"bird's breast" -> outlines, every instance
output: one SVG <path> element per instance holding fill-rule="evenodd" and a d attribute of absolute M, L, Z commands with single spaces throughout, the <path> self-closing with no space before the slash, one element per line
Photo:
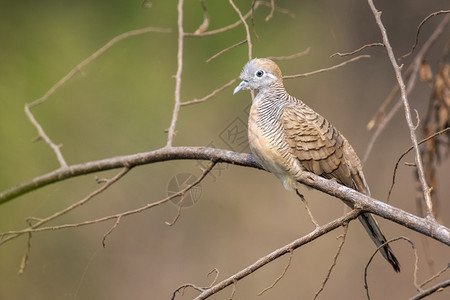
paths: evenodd
<path fill-rule="evenodd" d="M 296 186 L 295 173 L 299 170 L 293 170 L 296 162 L 292 161 L 288 145 L 285 142 L 283 136 L 283 129 L 280 122 L 276 118 L 276 113 L 271 114 L 267 109 L 262 109 L 254 104 L 251 109 L 249 116 L 248 134 L 250 149 L 257 160 L 265 169 L 278 177 L 286 189 L 290 190 L 294 190 Z"/>

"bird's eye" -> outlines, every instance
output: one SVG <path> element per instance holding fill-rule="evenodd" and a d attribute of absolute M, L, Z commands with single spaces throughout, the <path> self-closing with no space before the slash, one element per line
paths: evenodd
<path fill-rule="evenodd" d="M 256 76 L 258 77 L 262 77 L 264 75 L 264 71 L 263 70 L 259 70 L 256 72 Z"/>

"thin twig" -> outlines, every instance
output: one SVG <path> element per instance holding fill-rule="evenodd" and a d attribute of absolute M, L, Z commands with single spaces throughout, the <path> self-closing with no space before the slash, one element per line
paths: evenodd
<path fill-rule="evenodd" d="M 174 105 L 171 122 L 170 126 L 168 130 L 167 147 L 171 147 L 173 143 L 173 139 L 175 134 L 177 120 L 179 114 L 180 104 L 181 82 L 182 78 L 181 78 L 183 67 L 183 48 L 184 40 L 183 17 L 183 4 L 184 0 L 178 0 L 177 10 L 178 14 L 178 22 L 177 20 L 178 28 L 178 35 L 177 58 L 177 69 L 175 77 Z"/>
<path fill-rule="evenodd" d="M 30 110 L 31 104 L 26 104 L 25 107 L 25 113 L 32 124 L 37 130 L 38 132 L 39 138 L 43 139 L 48 146 L 53 150 L 56 156 L 61 168 L 67 168 L 68 166 L 60 150 L 61 146 L 62 145 L 55 145 L 48 136 L 43 129 L 41 125 L 37 121 L 34 117 Z"/>
<path fill-rule="evenodd" d="M 298 52 L 288 56 L 270 56 L 266 58 L 277 61 L 287 60 L 291 60 L 295 58 L 303 56 L 307 54 L 308 54 L 311 49 L 311 47 L 308 47 L 308 48 L 300 52 Z"/>
<path fill-rule="evenodd" d="M 375 17 L 376 22 L 380 29 L 385 47 L 394 70 L 400 90 L 402 102 L 404 107 L 407 124 L 410 131 L 410 136 L 415 152 L 415 160 L 417 167 L 417 172 L 422 188 L 427 209 L 427 217 L 432 220 L 434 220 L 431 198 L 430 194 L 431 190 L 428 186 L 425 178 L 423 164 L 417 142 L 417 137 L 415 133 L 414 126 L 411 116 L 410 108 L 406 93 L 405 86 L 401 73 L 400 68 L 398 65 L 387 35 L 385 27 L 381 20 L 381 12 L 378 11 L 374 5 L 373 0 L 367 0 Z"/>
<path fill-rule="evenodd" d="M 169 226 L 171 226 L 175 225 L 175 224 L 181 215 L 181 211 L 183 206 L 183 204 L 185 197 L 183 192 L 180 196 L 181 198 L 178 204 L 177 214 L 171 222 L 166 221 L 165 224 Z"/>
<path fill-rule="evenodd" d="M 271 0 L 270 3 L 271 9 L 269 14 L 265 19 L 266 22 L 270 20 L 272 18 L 275 8 L 275 4 L 274 0 Z"/>
<path fill-rule="evenodd" d="M 287 263 L 281 275 L 275 279 L 275 281 L 269 286 L 265 288 L 260 292 L 256 295 L 260 296 L 268 290 L 272 289 L 284 276 L 286 273 L 291 263 L 293 255 L 293 251 L 291 248 L 289 258 Z"/>
<path fill-rule="evenodd" d="M 376 254 L 386 245 L 399 240 L 404 240 L 408 242 L 411 246 L 411 247 L 414 251 L 415 259 L 414 278 L 414 282 L 417 287 L 417 281 L 418 261 L 418 257 L 417 250 L 414 243 L 409 239 L 405 237 L 401 236 L 396 238 L 395 238 L 388 241 L 379 246 L 374 252 L 368 261 L 365 267 L 364 274 L 364 287 L 366 291 L 366 295 L 368 299 L 370 299 L 369 288 L 367 278 L 368 272 L 368 268 Z"/>
<path fill-rule="evenodd" d="M 376 130 L 370 138 L 367 148 L 363 157 L 363 162 L 367 161 L 368 158 L 379 135 L 383 132 L 387 125 L 393 118 L 402 105 L 402 100 L 400 99 L 386 116 L 387 117 L 382 118 L 385 109 L 394 97 L 396 92 L 394 89 L 398 90 L 398 85 L 395 85 L 390 94 L 392 94 L 392 98 L 388 97 L 371 120 L 369 123 L 372 129 L 380 119 Z M 408 81 L 406 93 L 409 95 L 415 85 L 419 68 L 424 56 L 442 33 L 450 20 L 450 16 L 448 14 L 436 28 L 417 54 L 414 59 L 405 72 L 405 75 L 411 74 Z"/>
<path fill-rule="evenodd" d="M 202 98 L 198 99 L 194 99 L 189 101 L 182 102 L 181 101 L 180 106 L 185 106 L 189 105 L 203 102 L 212 98 L 217 94 L 228 87 L 234 84 L 238 79 L 239 78 L 237 78 L 230 80 L 230 81 L 219 88 L 215 90 L 209 94 Z"/>
<path fill-rule="evenodd" d="M 247 42 L 248 42 L 247 40 L 243 40 L 243 41 L 236 43 L 220 51 L 205 61 L 208 63 L 222 54 L 230 50 Z"/>
<path fill-rule="evenodd" d="M 450 263 L 448 263 L 446 267 L 441 270 L 419 285 L 421 288 L 433 280 L 437 278 L 447 271 L 449 268 L 450 270 Z"/>
<path fill-rule="evenodd" d="M 321 286 L 314 296 L 312 300 L 316 299 L 323 290 L 330 277 L 331 273 L 335 266 L 338 258 L 345 242 L 345 240 L 348 230 L 348 224 L 344 224 L 343 226 L 344 230 L 343 234 L 337 237 L 342 239 L 341 240 L 340 244 L 339 242 L 338 248 L 335 255 L 333 259 L 333 262 L 329 269 L 325 278 L 323 281 Z"/>
<path fill-rule="evenodd" d="M 173 292 L 171 300 L 174 300 L 176 297 L 177 293 L 178 293 L 182 290 L 181 294 L 183 295 L 184 294 L 184 290 L 189 287 L 200 292 L 203 292 L 204 290 L 204 288 L 202 288 L 190 283 L 186 283 L 188 284 L 184 284 L 175 289 L 175 291 Z"/>
<path fill-rule="evenodd" d="M 234 23 L 221 28 L 209 31 L 203 32 L 187 33 L 189 32 L 184 33 L 185 37 L 196 37 L 209 36 L 225 32 L 232 29 L 237 27 L 238 26 L 242 23 L 242 19 L 240 19 Z M 252 10 L 251 8 L 244 16 L 244 20 L 251 16 Z M 260 4 L 265 3 L 265 1 L 257 1 L 255 4 L 254 8 L 257 8 Z"/>
<path fill-rule="evenodd" d="M 317 221 L 312 214 L 312 213 L 306 200 L 304 196 L 296 189 L 296 193 L 302 201 L 309 216 L 311 221 L 317 229 L 319 226 L 319 225 Z"/>
<path fill-rule="evenodd" d="M 412 54 L 418 43 L 420 31 L 423 25 L 431 18 L 437 15 L 450 13 L 450 10 L 442 10 L 430 14 L 424 19 L 422 20 L 417 29 L 416 34 L 415 41 L 409 52 L 403 55 L 398 59 L 401 60 Z"/>
<path fill-rule="evenodd" d="M 18 273 L 19 275 L 23 274 L 23 273 L 25 269 L 28 264 L 30 256 L 31 250 L 31 245 L 32 233 L 30 232 L 28 233 L 27 242 L 27 247 L 26 251 L 23 256 L 21 262 Z M 31 222 L 32 221 L 28 220 L 28 225 L 32 227 Z"/>
<path fill-rule="evenodd" d="M 327 224 L 317 228 L 310 233 L 278 249 L 259 259 L 255 262 L 237 273 L 207 289 L 194 299 L 196 300 L 205 299 L 212 295 L 246 277 L 267 264 L 284 255 L 306 244 L 356 218 L 360 215 L 361 211 L 357 210 L 352 210 L 352 211 L 337 219 L 332 221 Z"/>
<path fill-rule="evenodd" d="M 205 178 L 216 164 L 214 160 L 210 164 L 195 181 L 182 190 L 156 202 L 150 203 L 142 207 L 124 212 L 92 220 L 84 221 L 84 222 L 45 227 L 37 227 L 43 224 L 43 221 L 47 222 L 50 218 L 54 219 L 54 216 L 58 214 L 61 215 L 61 212 L 57 213 L 48 218 L 42 220 L 41 223 L 37 223 L 30 227 L 22 230 L 5 232 L 0 234 L 0 246 L 6 242 L 23 234 L 29 233 L 58 230 L 63 229 L 80 227 L 104 222 L 115 218 L 117 224 L 117 219 L 142 212 L 149 209 L 163 204 L 185 193 L 195 186 Z M 85 202 L 88 197 L 92 198 L 95 195 L 106 189 L 105 186 L 110 186 L 114 178 L 114 182 L 127 173 L 124 170 L 113 178 L 110 182 L 92 193 L 86 198 L 71 206 L 72 207 L 75 205 L 79 206 L 79 202 Z M 62 212 L 67 212 L 70 208 L 65 208 Z M 109 235 L 111 230 L 106 233 Z M 117 226 L 113 226 L 113 229 Z"/>
<path fill-rule="evenodd" d="M 406 150 L 398 159 L 395 165 L 393 172 L 392 180 L 390 188 L 388 194 L 387 198 L 387 202 L 389 202 L 390 197 L 394 186 L 395 184 L 396 174 L 399 164 L 403 157 L 407 155 L 412 149 L 413 151 L 413 147 L 412 146 Z M 433 134 L 426 138 L 421 140 L 418 144 L 419 145 L 433 138 L 450 130 L 450 126 L 446 128 Z"/>
<path fill-rule="evenodd" d="M 146 27 L 144 28 L 138 29 L 125 32 L 115 37 L 103 46 L 80 63 L 72 69 L 62 78 L 54 85 L 40 98 L 36 100 L 29 104 L 30 108 L 31 108 L 45 101 L 51 95 L 60 87 L 68 81 L 75 74 L 83 69 L 87 65 L 102 54 L 112 46 L 118 42 L 122 40 L 133 36 L 140 35 L 151 32 L 166 33 L 172 32 L 171 30 L 162 28 L 150 27 Z"/>
<path fill-rule="evenodd" d="M 14 231 L 6 232 L 1 234 L 0 245 L 1 245 L 12 239 L 16 238 L 24 233 L 40 231 L 40 227 L 45 224 L 83 205 L 97 195 L 103 192 L 129 172 L 131 168 L 126 167 L 112 178 L 106 181 L 106 183 L 96 190 L 91 193 L 86 197 L 79 201 L 69 206 L 62 210 L 57 212 L 46 218 L 42 219 L 33 219 L 38 221 L 28 228 L 24 230 L 18 231 Z M 51 229 L 55 227 L 50 227 Z"/>
<path fill-rule="evenodd" d="M 107 247 L 106 246 L 106 239 L 114 230 L 119 224 L 121 220 L 122 216 L 118 216 L 120 217 L 117 217 L 116 221 L 112 227 L 103 235 L 102 244 L 103 248 Z"/>
<path fill-rule="evenodd" d="M 203 10 L 204 18 L 203 22 L 194 33 L 195 34 L 199 34 L 205 32 L 208 28 L 210 24 L 210 19 L 208 11 L 205 3 L 204 0 L 200 0 L 201 5 Z"/>
<path fill-rule="evenodd" d="M 246 40 L 248 44 L 248 59 L 251 60 L 252 58 L 252 44 L 251 40 L 250 31 L 248 24 L 246 22 L 244 17 L 239 9 L 232 0 L 228 0 L 230 4 L 239 16 L 240 19 L 245 28 L 246 34 Z"/>
<path fill-rule="evenodd" d="M 384 44 L 383 43 L 375 42 L 377 43 L 373 43 L 364 45 L 357 49 L 353 51 L 344 53 L 337 52 L 331 55 L 330 58 L 337 56 L 344 57 L 342 56 L 347 56 L 355 54 L 361 51 L 366 48 L 378 46 L 382 46 L 383 48 Z"/>
<path fill-rule="evenodd" d="M 356 61 L 363 58 L 370 58 L 370 55 L 362 55 L 358 56 L 331 67 L 325 68 L 310 72 L 301 74 L 289 75 L 287 75 L 283 76 L 283 79 L 290 79 L 302 77 L 305 77 L 318 74 L 324 72 L 331 71 L 346 65 L 349 63 Z"/>
<path fill-rule="evenodd" d="M 450 279 L 447 280 L 437 284 L 430 288 L 426 290 L 424 290 L 415 295 L 414 297 L 410 298 L 410 300 L 417 300 L 422 299 L 436 292 L 440 292 L 441 291 L 445 288 L 450 286 Z"/>
<path fill-rule="evenodd" d="M 243 22 L 240 18 L 239 20 L 234 23 L 215 30 L 208 31 L 201 33 L 190 33 L 186 32 L 184 37 L 196 37 L 209 36 L 225 32 L 237 27 Z M 252 11 L 262 5 L 268 7 L 270 7 L 270 3 L 269 3 L 265 1 L 255 1 L 255 3 L 249 11 L 244 15 L 244 19 L 246 19 L 252 15 Z M 283 9 L 275 6 L 275 11 L 285 14 L 292 18 L 296 17 L 295 16 L 295 15 L 290 12 L 289 10 Z"/>

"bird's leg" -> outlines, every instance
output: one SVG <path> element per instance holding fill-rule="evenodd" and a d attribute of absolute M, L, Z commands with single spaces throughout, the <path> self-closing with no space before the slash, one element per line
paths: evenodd
<path fill-rule="evenodd" d="M 315 218 L 314 218 L 306 200 L 304 196 L 296 189 L 296 193 L 300 198 L 305 206 L 305 207 L 310 218 L 312 222 L 315 226 L 317 229 L 319 226 L 319 225 Z"/>

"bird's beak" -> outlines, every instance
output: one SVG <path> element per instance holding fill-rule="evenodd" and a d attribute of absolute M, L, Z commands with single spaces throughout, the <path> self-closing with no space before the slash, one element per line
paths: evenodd
<path fill-rule="evenodd" d="M 244 89 L 248 89 L 247 88 L 248 81 L 246 80 L 242 80 L 240 84 L 234 89 L 233 94 L 233 95 L 240 91 Z"/>

